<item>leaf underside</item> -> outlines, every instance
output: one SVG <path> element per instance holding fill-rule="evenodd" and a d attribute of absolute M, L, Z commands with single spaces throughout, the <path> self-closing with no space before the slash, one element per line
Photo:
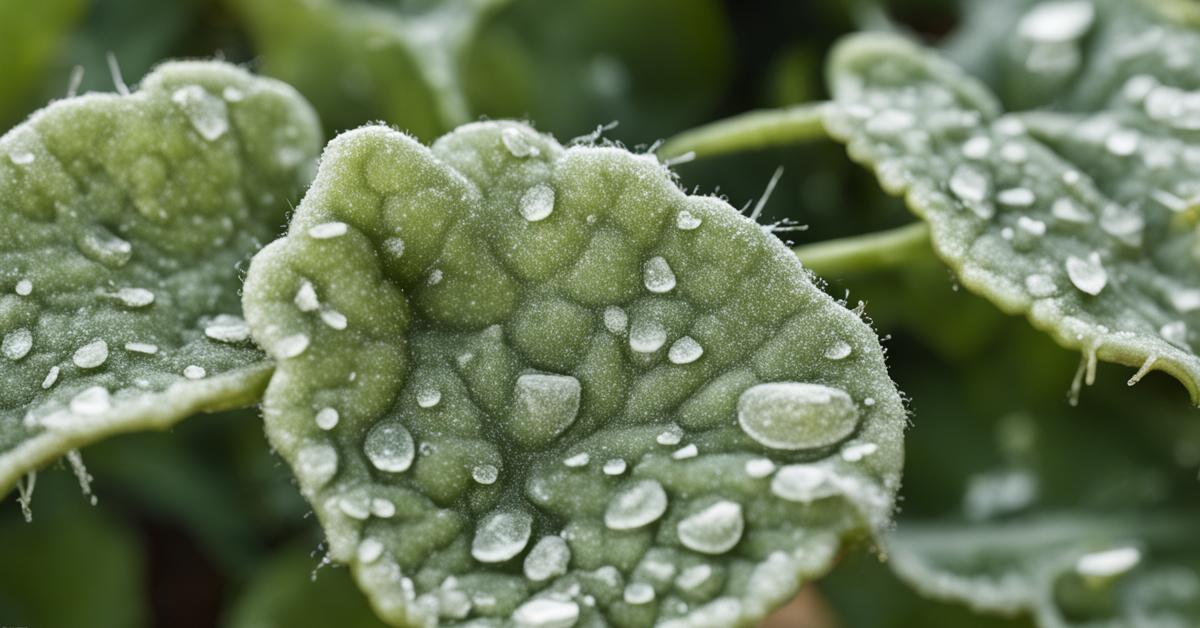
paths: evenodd
<path fill-rule="evenodd" d="M 311 176 L 321 137 L 313 112 L 293 90 L 277 82 L 258 78 L 225 63 L 189 62 L 160 65 L 132 95 L 95 94 L 54 102 L 0 139 L 0 495 L 23 474 L 110 433 L 167 426 L 195 412 L 248 405 L 261 393 L 271 369 L 263 354 L 251 344 L 238 302 L 239 265 L 276 232 L 288 205 Z"/>
<path fill-rule="evenodd" d="M 327 534 L 331 559 L 349 564 L 380 616 L 397 625 L 646 626 L 747 626 L 790 597 L 803 581 L 827 571 L 844 537 L 872 535 L 889 520 L 901 464 L 904 411 L 871 328 L 818 290 L 787 248 L 719 199 L 684 195 L 652 156 L 592 146 L 566 147 L 520 123 L 482 123 L 463 126 L 426 149 L 408 136 L 377 126 L 344 133 L 328 146 L 315 182 L 293 217 L 289 233 L 254 257 L 243 301 L 255 339 L 279 360 L 263 404 L 269 439 L 293 469 Z"/>
<path fill-rule="evenodd" d="M 840 44 L 830 68 L 836 103 L 826 111 L 828 132 L 847 143 L 851 157 L 873 168 L 888 193 L 904 195 L 911 209 L 930 224 L 934 249 L 954 269 L 961 283 L 1011 313 L 1022 313 L 1063 346 L 1083 351 L 1089 372 L 1097 359 L 1167 372 L 1185 384 L 1195 403 L 1200 403 L 1200 220 L 1195 199 L 1200 197 L 1200 118 L 1192 111 L 1200 79 L 1193 62 L 1200 38 L 1173 25 L 1155 22 L 1133 3 L 1097 2 L 1081 28 L 1092 27 L 1103 40 L 1166 39 L 1170 45 L 1127 46 L 1127 56 L 1111 61 L 1117 71 L 1081 73 L 1072 92 L 1086 108 L 1006 114 L 986 88 L 954 65 L 905 40 L 889 35 L 858 35 Z"/>

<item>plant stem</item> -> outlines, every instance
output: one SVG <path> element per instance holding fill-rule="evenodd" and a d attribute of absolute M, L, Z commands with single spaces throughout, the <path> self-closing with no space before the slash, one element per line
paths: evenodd
<path fill-rule="evenodd" d="M 715 156 L 801 142 L 826 137 L 821 114 L 822 103 L 811 103 L 782 109 L 754 111 L 721 120 L 683 132 L 667 141 L 657 152 L 662 159 L 676 158 L 693 152 L 698 159 Z"/>
<path fill-rule="evenodd" d="M 804 265 L 819 275 L 843 275 L 894 267 L 913 260 L 929 257 L 932 253 L 929 238 L 929 229 L 925 223 L 919 222 L 884 231 L 794 247 L 793 251 Z"/>

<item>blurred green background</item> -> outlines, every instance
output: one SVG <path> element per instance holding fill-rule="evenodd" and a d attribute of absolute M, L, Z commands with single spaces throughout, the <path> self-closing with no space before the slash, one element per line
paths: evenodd
<path fill-rule="evenodd" d="M 822 64 L 832 42 L 849 31 L 876 28 L 905 29 L 933 44 L 948 42 L 967 61 L 975 52 L 952 39 L 963 7 L 953 0 L 897 0 L 881 3 L 842 0 L 446 0 L 0 0 L 0 127 L 10 128 L 48 100 L 65 96 L 83 68 L 76 92 L 114 90 L 106 56 L 111 53 L 126 81 L 133 84 L 161 59 L 217 56 L 293 83 L 317 106 L 328 134 L 380 119 L 429 140 L 459 123 L 483 117 L 521 117 L 566 141 L 617 121 L 602 137 L 640 151 L 693 125 L 754 109 L 822 99 Z M 270 452 L 254 410 L 192 418 L 171 432 L 118 437 L 83 452 L 100 502 L 91 507 L 66 467 L 39 473 L 32 524 L 26 524 L 12 499 L 0 510 L 0 624 L 45 627 L 227 626 L 233 628 L 379 625 L 343 569 L 321 565 L 321 533 L 280 460 Z M 1034 510 L 1109 514 L 1196 503 L 1200 428 L 1180 386 L 1156 374 L 1128 390 L 1123 369 L 1108 366 L 1077 408 L 1064 401 L 1078 359 L 1026 325 L 957 288 L 949 272 L 932 257 L 902 268 L 827 279 L 830 295 L 865 307 L 888 347 L 893 377 L 911 399 L 912 419 L 900 522 L 962 518 L 980 503 L 979 487 L 1003 473 L 1029 473 L 1038 489 L 1032 501 L 997 506 L 1000 520 Z M 682 164 L 678 170 L 683 187 L 724 196 L 737 208 L 755 200 L 779 165 L 785 174 L 764 212 L 763 223 L 788 219 L 807 228 L 780 234 L 799 244 L 883 229 L 913 220 L 897 200 L 889 198 L 831 142 Z M 774 628 L 1028 626 L 1030 619 L 981 617 L 959 606 L 921 599 L 864 547 L 847 553 L 831 577 L 812 586 L 766 624 Z"/>

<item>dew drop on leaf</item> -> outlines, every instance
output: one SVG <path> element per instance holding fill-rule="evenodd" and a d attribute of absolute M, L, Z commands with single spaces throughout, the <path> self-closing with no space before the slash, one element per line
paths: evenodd
<path fill-rule="evenodd" d="M 662 256 L 655 256 L 646 262 L 644 266 L 644 285 L 648 291 L 659 294 L 670 292 L 676 286 L 676 278 L 668 262 Z"/>
<path fill-rule="evenodd" d="M 512 618 L 518 628 L 569 628 L 577 623 L 579 616 L 579 607 L 575 602 L 545 598 L 537 598 L 529 601 L 519 606 L 513 614 Z"/>
<path fill-rule="evenodd" d="M 87 369 L 96 368 L 104 364 L 108 358 L 109 352 L 107 343 L 104 340 L 96 339 L 77 349 L 73 355 L 73 363 L 78 367 Z"/>
<path fill-rule="evenodd" d="M 615 530 L 628 530 L 643 527 L 657 520 L 665 513 L 668 503 L 668 497 L 663 487 L 658 481 L 650 479 L 639 479 L 624 485 L 615 493 L 605 511 L 604 520 L 606 527 Z"/>
<path fill-rule="evenodd" d="M 1086 260 L 1073 256 L 1068 256 L 1065 267 L 1069 279 L 1076 288 L 1083 292 L 1094 296 L 1100 294 L 1106 285 L 1108 280 L 1107 273 L 1101 261 L 1098 253 L 1092 252 Z"/>
<path fill-rule="evenodd" d="M 818 384 L 790 382 L 758 384 L 743 393 L 738 401 L 738 421 L 743 430 L 757 442 L 772 449 L 791 450 L 807 449 L 831 445 L 848 436 L 859 424 L 859 412 L 848 394 L 842 390 Z"/>
<path fill-rule="evenodd" d="M 381 471 L 393 473 L 405 472 L 411 465 L 415 456 L 415 444 L 411 434 L 399 421 L 387 421 L 380 423 L 369 432 L 364 442 L 364 453 L 375 468 Z"/>
<path fill-rule="evenodd" d="M 714 555 L 722 554 L 732 549 L 741 539 L 744 529 L 744 522 L 741 505 L 733 501 L 721 500 L 679 522 L 676 529 L 681 543 L 686 547 L 697 552 Z"/>
<path fill-rule="evenodd" d="M 10 360 L 19 360 L 25 357 L 31 349 L 33 344 L 33 337 L 31 331 L 25 328 L 20 328 L 5 335 L 0 346 L 0 353 Z"/>
<path fill-rule="evenodd" d="M 523 567 L 526 578 L 535 582 L 540 582 L 566 573 L 571 555 L 569 547 L 565 540 L 558 536 L 551 535 L 541 538 L 534 546 L 526 557 Z"/>
<path fill-rule="evenodd" d="M 668 358 L 671 363 L 679 365 L 688 364 L 694 362 L 702 356 L 704 351 L 702 346 L 696 340 L 689 336 L 684 336 L 673 343 L 668 352 Z"/>
<path fill-rule="evenodd" d="M 555 202 L 555 191 L 546 184 L 537 184 L 528 189 L 520 199 L 519 208 L 521 214 L 528 222 L 538 222 L 550 216 L 553 211 Z"/>
<path fill-rule="evenodd" d="M 471 554 L 476 560 L 486 563 L 495 563 L 507 561 L 523 551 L 529 540 L 531 534 L 532 518 L 528 513 L 508 510 L 499 510 L 486 516 L 477 528 L 471 549 Z"/>

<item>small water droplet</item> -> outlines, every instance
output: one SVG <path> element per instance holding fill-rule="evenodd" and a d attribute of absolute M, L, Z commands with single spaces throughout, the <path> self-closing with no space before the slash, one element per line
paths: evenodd
<path fill-rule="evenodd" d="M 42 389 L 49 389 L 55 384 L 59 376 L 60 370 L 59 366 L 52 366 L 49 370 L 41 385 Z"/>
<path fill-rule="evenodd" d="M 373 516 L 380 518 L 390 518 L 396 514 L 396 507 L 394 503 L 389 500 L 382 498 L 375 498 L 371 500 L 370 510 Z"/>
<path fill-rule="evenodd" d="M 157 354 L 158 350 L 157 345 L 149 343 L 133 342 L 129 342 L 124 345 L 124 349 L 130 352 L 151 355 Z"/>
<path fill-rule="evenodd" d="M 768 476 L 775 471 L 776 465 L 772 460 L 764 458 L 758 458 L 747 461 L 744 467 L 748 476 L 755 478 L 763 478 Z"/>
<path fill-rule="evenodd" d="M 655 592 L 653 587 L 646 583 L 632 583 L 626 586 L 623 593 L 623 598 L 626 603 L 636 605 L 647 604 L 655 599 Z"/>
<path fill-rule="evenodd" d="M 1031 296 L 1038 298 L 1044 298 L 1055 295 L 1058 289 L 1053 280 L 1048 275 L 1040 274 L 1031 274 L 1025 278 L 1025 285 Z"/>
<path fill-rule="evenodd" d="M 328 431 L 336 427 L 340 419 L 339 411 L 331 407 L 325 407 L 318 411 L 315 416 L 315 423 L 320 429 Z"/>
<path fill-rule="evenodd" d="M 411 467 L 415 454 L 414 441 L 410 432 L 396 420 L 378 423 L 369 433 L 364 442 L 364 452 L 374 467 L 381 471 L 392 473 L 402 473 Z"/>
<path fill-rule="evenodd" d="M 1036 5 L 1022 17 L 1018 27 L 1019 34 L 1026 39 L 1040 42 L 1059 43 L 1074 41 L 1089 31 L 1094 21 L 1095 11 L 1090 0 L 1065 0 Z"/>
<path fill-rule="evenodd" d="M 732 549 L 740 540 L 744 531 L 744 522 L 741 505 L 733 501 L 721 500 L 679 522 L 676 529 L 680 542 L 687 548 L 697 552 L 714 555 L 722 554 Z"/>
<path fill-rule="evenodd" d="M 825 350 L 824 355 L 827 359 L 838 361 L 846 358 L 850 356 L 852 352 L 852 347 L 844 341 L 838 339 Z"/>
<path fill-rule="evenodd" d="M 1187 327 L 1184 321 L 1180 320 L 1166 323 L 1160 328 L 1159 332 L 1162 337 L 1169 342 L 1184 349 L 1190 349 L 1187 340 Z"/>
<path fill-rule="evenodd" d="M 33 286 L 31 280 L 23 279 L 17 282 L 15 289 L 16 294 L 20 296 L 27 296 L 31 294 Z"/>
<path fill-rule="evenodd" d="M 1092 252 L 1086 260 L 1073 256 L 1069 256 L 1064 264 L 1069 278 L 1073 285 L 1081 291 L 1094 296 L 1099 294 L 1107 284 L 1108 278 L 1106 271 L 1097 252 Z"/>
<path fill-rule="evenodd" d="M 1200 289 L 1178 289 L 1169 293 L 1168 297 L 1173 307 L 1178 311 L 1182 313 L 1187 313 L 1200 310 Z"/>
<path fill-rule="evenodd" d="M 738 421 L 743 430 L 757 442 L 769 448 L 787 450 L 809 449 L 831 445 L 848 436 L 858 425 L 859 413 L 851 398 L 844 390 L 818 384 L 783 382 L 756 385 L 745 391 L 738 400 Z"/>
<path fill-rule="evenodd" d="M 694 230 L 701 226 L 703 220 L 687 210 L 681 210 L 676 217 L 676 225 L 678 229 L 687 231 Z"/>
<path fill-rule="evenodd" d="M 841 450 L 841 457 L 848 462 L 856 462 L 860 461 L 867 456 L 874 454 L 878 450 L 878 446 L 874 443 L 853 443 L 846 446 Z"/>
<path fill-rule="evenodd" d="M 650 479 L 640 479 L 625 484 L 614 494 L 605 511 L 604 520 L 606 527 L 615 530 L 630 530 L 645 526 L 659 519 L 666 511 L 668 500 L 666 492 L 658 481 Z"/>
<path fill-rule="evenodd" d="M 332 221 L 313 226 L 308 230 L 308 234 L 311 238 L 320 240 L 336 238 L 347 234 L 348 227 L 346 223 L 338 221 Z"/>
<path fill-rule="evenodd" d="M 672 458 L 675 460 L 683 460 L 693 458 L 698 455 L 698 446 L 692 443 L 680 448 L 672 453 Z"/>
<path fill-rule="evenodd" d="M 526 137 L 523 136 L 520 131 L 514 128 L 505 128 L 501 134 L 501 142 L 511 155 L 518 158 L 535 157 L 540 154 L 540 150 L 529 142 Z"/>
<path fill-rule="evenodd" d="M 696 340 L 689 336 L 684 336 L 673 343 L 668 352 L 668 358 L 671 363 L 679 365 L 688 364 L 694 362 L 702 356 L 704 351 L 703 348 Z"/>
<path fill-rule="evenodd" d="M 959 165 L 953 172 L 948 184 L 952 193 L 966 203 L 979 203 L 984 201 L 988 195 L 990 184 L 986 176 L 974 167 L 963 165 Z"/>
<path fill-rule="evenodd" d="M 665 344 L 667 337 L 666 329 L 656 320 L 643 318 L 639 318 L 633 323 L 629 336 L 630 349 L 637 353 L 652 353 L 657 351 Z"/>
<path fill-rule="evenodd" d="M 522 196 L 519 203 L 519 210 L 524 219 L 530 222 L 537 222 L 545 219 L 551 215 L 554 209 L 555 201 L 555 194 L 554 189 L 545 184 L 540 183 L 529 188 Z"/>
<path fill-rule="evenodd" d="M 673 446 L 681 442 L 684 432 L 678 425 L 672 425 L 656 436 L 656 442 L 661 445 L 668 446 Z"/>
<path fill-rule="evenodd" d="M 379 540 L 372 538 L 367 538 L 360 543 L 357 549 L 357 558 L 360 563 L 369 564 L 375 562 L 381 557 L 384 550 L 384 546 Z"/>
<path fill-rule="evenodd" d="M 478 483 L 484 485 L 489 485 L 493 484 L 497 481 L 499 471 L 494 465 L 487 464 L 475 466 L 472 470 L 472 478 Z"/>
<path fill-rule="evenodd" d="M 302 280 L 293 300 L 298 309 L 303 312 L 311 312 L 317 310 L 320 305 L 319 299 L 314 287 L 308 280 Z"/>
<path fill-rule="evenodd" d="M 250 332 L 248 324 L 239 317 L 226 314 L 222 314 L 217 316 L 205 326 L 205 335 L 209 338 L 220 342 L 233 343 L 243 342 L 249 338 Z"/>
<path fill-rule="evenodd" d="M 309 339 L 307 335 L 301 333 L 284 337 L 279 340 L 275 347 L 275 352 L 279 359 L 288 359 L 296 357 L 304 353 L 309 345 Z"/>
<path fill-rule="evenodd" d="M 135 308 L 147 307 L 155 301 L 155 294 L 149 290 L 142 288 L 122 288 L 117 291 L 116 296 L 126 307 Z"/>
<path fill-rule="evenodd" d="M 439 404 L 442 396 L 440 391 L 435 388 L 427 388 L 418 392 L 416 396 L 417 405 L 422 408 L 433 408 Z"/>
<path fill-rule="evenodd" d="M 1057 218 L 1066 222 L 1077 224 L 1086 224 L 1092 222 L 1093 218 L 1091 214 L 1080 206 L 1070 198 L 1063 197 L 1056 200 L 1052 205 L 1051 212 Z"/>
<path fill-rule="evenodd" d="M 535 582 L 540 582 L 566 573 L 571 555 L 569 547 L 565 540 L 558 536 L 545 536 L 538 541 L 527 556 L 524 562 L 523 568 L 526 578 Z"/>
<path fill-rule="evenodd" d="M 341 313 L 331 309 L 323 309 L 320 313 L 320 317 L 327 326 L 335 330 L 342 330 L 346 329 L 348 322 L 346 316 Z"/>
<path fill-rule="evenodd" d="M 109 353 L 108 346 L 104 340 L 99 339 L 95 339 L 87 344 L 77 349 L 73 355 L 73 362 L 77 367 L 87 369 L 96 368 L 102 365 L 107 361 Z"/>
<path fill-rule="evenodd" d="M 206 375 L 206 371 L 204 368 L 197 365 L 189 365 L 183 369 L 183 373 L 184 377 L 191 380 L 196 380 L 204 378 Z"/>
<path fill-rule="evenodd" d="M 1030 206 L 1035 202 L 1036 198 L 1033 192 L 1027 188 L 1018 187 L 1002 190 L 997 195 L 997 200 L 1003 204 L 1016 207 L 1026 207 Z"/>
<path fill-rule="evenodd" d="M 35 156 L 33 152 L 22 150 L 10 152 L 9 157 L 12 163 L 16 165 L 22 166 L 30 164 L 35 160 Z"/>
<path fill-rule="evenodd" d="M 962 144 L 962 150 L 967 159 L 982 160 L 987 158 L 992 148 L 992 142 L 990 138 L 986 136 L 974 136 Z"/>
<path fill-rule="evenodd" d="M 1123 547 L 1086 554 L 1078 558 L 1075 565 L 1075 571 L 1080 575 L 1088 578 L 1105 579 L 1120 575 L 1129 571 L 1138 565 L 1141 561 L 1141 553 L 1136 547 Z"/>
<path fill-rule="evenodd" d="M 602 467 L 603 474 L 614 476 L 623 474 L 627 468 L 627 462 L 623 459 L 618 458 L 607 460 Z"/>
<path fill-rule="evenodd" d="M 1136 152 L 1140 141 L 1140 136 L 1137 131 L 1129 129 L 1119 129 L 1110 134 L 1106 139 L 1105 144 L 1106 149 L 1114 155 L 1122 157 L 1130 156 Z"/>
<path fill-rule="evenodd" d="M 564 459 L 563 464 L 568 467 L 575 468 L 586 466 L 590 460 L 589 453 L 583 452 Z"/>
<path fill-rule="evenodd" d="M 538 598 L 524 603 L 513 613 L 512 618 L 518 628 L 569 628 L 575 625 L 579 617 L 579 607 L 575 602 L 545 598 Z"/>
<path fill-rule="evenodd" d="M 506 561 L 518 555 L 526 546 L 531 534 L 532 518 L 528 513 L 508 510 L 499 510 L 488 515 L 477 528 L 470 553 L 476 560 L 486 563 L 497 563 Z"/>
<path fill-rule="evenodd" d="M 244 93 L 236 87 L 228 86 L 222 90 L 222 95 L 225 100 L 229 102 L 241 102 L 244 98 Z"/>
<path fill-rule="evenodd" d="M 6 334 L 0 346 L 0 351 L 7 359 L 15 361 L 24 358 L 31 350 L 33 343 L 33 339 L 32 332 L 26 328 L 21 328 Z"/>
<path fill-rule="evenodd" d="M 712 577 L 713 571 L 710 565 L 704 564 L 689 567 L 683 570 L 680 575 L 676 580 L 676 584 L 684 591 L 692 591 L 697 589 Z"/>
<path fill-rule="evenodd" d="M 670 292 L 676 285 L 676 278 L 668 262 L 662 256 L 655 256 L 646 262 L 643 269 L 645 288 L 651 292 L 660 294 Z"/>

